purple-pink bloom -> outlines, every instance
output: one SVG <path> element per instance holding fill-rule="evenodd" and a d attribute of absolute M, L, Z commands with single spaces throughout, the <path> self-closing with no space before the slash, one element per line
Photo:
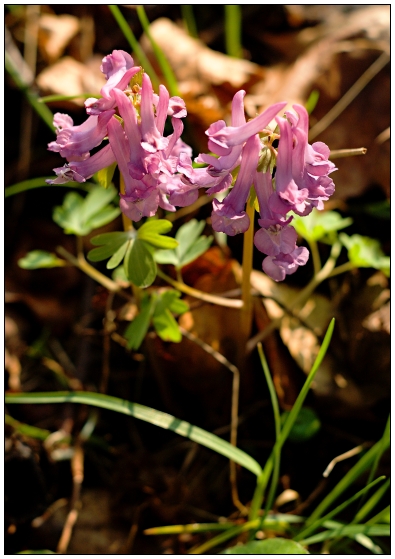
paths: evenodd
<path fill-rule="evenodd" d="M 100 145 L 107 133 L 107 125 L 115 112 L 113 109 L 102 113 L 98 116 L 91 116 L 82 124 L 78 126 L 71 126 L 59 128 L 59 124 L 69 124 L 72 120 L 65 119 L 65 115 L 56 114 L 54 118 L 54 123 L 59 130 L 56 141 L 50 143 L 48 146 L 49 151 L 59 152 L 61 156 L 69 160 L 82 160 L 88 157 L 90 150 Z"/>
<path fill-rule="evenodd" d="M 259 204 L 260 212 L 260 218 L 258 222 L 261 228 L 255 234 L 254 239 L 254 243 L 258 250 L 270 256 L 276 256 L 280 253 L 288 254 L 292 252 L 296 247 L 297 234 L 295 230 L 289 223 L 293 217 L 286 219 L 282 216 L 273 212 L 270 208 L 268 203 L 273 191 L 271 174 L 269 172 L 263 173 L 257 172 L 255 175 L 254 184 Z"/>
<path fill-rule="evenodd" d="M 249 226 L 249 219 L 244 210 L 250 191 L 253 182 L 253 178 L 257 168 L 260 145 L 259 139 L 257 135 L 252 135 L 247 141 L 244 147 L 239 173 L 234 186 L 222 202 L 213 201 L 212 225 L 215 231 L 223 232 L 232 236 L 247 230 Z"/>
<path fill-rule="evenodd" d="M 300 265 L 305 265 L 309 257 L 309 253 L 306 247 L 297 247 L 292 253 L 288 254 L 279 253 L 277 256 L 269 256 L 264 259 L 262 264 L 262 268 L 265 273 L 275 281 L 283 281 L 287 275 L 295 273 Z"/>

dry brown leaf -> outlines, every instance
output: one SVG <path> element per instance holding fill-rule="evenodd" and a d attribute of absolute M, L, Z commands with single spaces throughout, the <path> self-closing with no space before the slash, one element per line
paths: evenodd
<path fill-rule="evenodd" d="M 235 93 L 238 89 L 247 87 L 263 77 L 264 73 L 263 69 L 257 65 L 246 60 L 232 58 L 224 54 L 211 50 L 202 42 L 189 36 L 186 32 L 167 18 L 159 18 L 150 25 L 150 32 L 154 40 L 158 45 L 174 70 L 177 79 L 180 83 L 191 80 L 197 80 L 208 89 L 212 85 L 227 85 Z M 153 56 L 151 44 L 147 37 L 143 36 L 141 40 L 142 45 L 147 55 Z"/>
<path fill-rule="evenodd" d="M 323 335 L 334 313 L 331 303 L 327 298 L 319 294 L 312 294 L 297 314 L 300 320 L 284 313 L 284 309 L 291 309 L 293 302 L 300 291 L 285 284 L 275 282 L 262 272 L 253 270 L 251 274 L 251 286 L 265 297 L 263 301 L 268 314 L 272 320 L 283 317 L 279 330 L 281 338 L 300 368 L 308 375 L 320 348 L 320 342 L 319 338 Z"/>
<path fill-rule="evenodd" d="M 66 14 L 57 15 L 47 14 L 41 14 L 39 22 L 39 47 L 42 53 L 49 62 L 56 62 L 63 53 L 70 41 L 79 31 L 80 27 L 78 18 L 74 16 Z"/>
<path fill-rule="evenodd" d="M 101 56 L 96 56 L 87 64 L 83 64 L 70 57 L 64 57 L 54 64 L 43 70 L 38 76 L 36 81 L 41 91 L 46 94 L 53 94 L 69 96 L 74 95 L 82 95 L 88 93 L 98 93 L 105 82 L 105 78 L 99 69 L 101 64 Z M 82 107 L 84 103 L 84 98 L 77 98 L 73 102 Z"/>

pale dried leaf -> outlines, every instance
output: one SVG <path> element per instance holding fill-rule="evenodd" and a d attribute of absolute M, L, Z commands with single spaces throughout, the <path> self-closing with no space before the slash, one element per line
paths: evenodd
<path fill-rule="evenodd" d="M 94 63 L 83 64 L 70 57 L 64 57 L 54 64 L 43 70 L 38 76 L 36 81 L 41 91 L 47 94 L 55 94 L 68 96 L 99 92 L 101 88 L 105 83 L 105 79 L 102 73 L 97 69 L 100 67 L 101 57 L 96 56 Z M 73 101 L 76 105 L 83 106 L 84 102 L 84 98 L 78 98 Z"/>
<path fill-rule="evenodd" d="M 39 27 L 39 46 L 41 51 L 49 62 L 54 62 L 61 56 L 72 38 L 77 34 L 80 28 L 78 18 L 74 16 L 66 14 L 57 15 L 49 14 L 43 14 L 40 16 Z"/>
<path fill-rule="evenodd" d="M 192 80 L 197 80 L 208 88 L 211 85 L 229 84 L 230 88 L 236 90 L 246 87 L 246 85 L 263 78 L 264 72 L 262 68 L 255 64 L 246 60 L 232 58 L 224 54 L 211 50 L 199 40 L 191 37 L 182 29 L 167 18 L 159 18 L 150 25 L 150 32 L 153 38 L 165 55 L 174 71 L 178 81 L 182 82 Z M 142 45 L 147 54 L 152 56 L 152 47 L 147 37 L 143 36 L 141 40 Z"/>

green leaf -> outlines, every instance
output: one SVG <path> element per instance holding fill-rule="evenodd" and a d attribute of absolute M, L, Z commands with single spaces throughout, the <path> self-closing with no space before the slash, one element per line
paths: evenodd
<path fill-rule="evenodd" d="M 97 180 L 102 187 L 106 189 L 111 185 L 112 180 L 117 164 L 116 162 L 111 165 L 105 168 L 98 171 L 95 176 Z"/>
<path fill-rule="evenodd" d="M 321 423 L 316 413 L 310 408 L 302 407 L 292 427 L 288 437 L 291 442 L 301 442 L 309 440 L 317 434 L 321 427 Z M 282 423 L 284 424 L 289 415 L 290 412 L 285 411 L 282 415 Z"/>
<path fill-rule="evenodd" d="M 352 218 L 343 218 L 339 213 L 332 211 L 319 211 L 315 209 L 309 215 L 302 217 L 295 215 L 292 224 L 295 228 L 298 234 L 309 241 L 317 241 L 323 239 L 328 234 L 346 227 L 352 224 Z"/>
<path fill-rule="evenodd" d="M 153 247 L 161 249 L 170 249 L 178 246 L 178 242 L 174 239 L 170 237 L 164 237 L 163 234 L 169 232 L 172 227 L 172 223 L 167 220 L 151 220 L 153 221 L 148 221 L 139 228 L 137 233 L 138 239 L 146 242 L 152 245 Z"/>
<path fill-rule="evenodd" d="M 91 243 L 94 245 L 99 245 L 98 248 L 92 249 L 87 256 L 90 261 L 97 262 L 113 256 L 124 244 L 133 239 L 135 233 L 131 231 L 127 231 L 125 232 L 114 232 L 101 234 L 96 236 L 91 239 Z"/>
<path fill-rule="evenodd" d="M 93 216 L 85 223 L 85 227 L 91 231 L 96 229 L 111 222 L 119 216 L 121 212 L 120 208 L 110 207 L 101 209 L 98 213 Z"/>
<path fill-rule="evenodd" d="M 154 257 L 155 261 L 159 264 L 171 264 L 175 266 L 178 266 L 179 262 L 179 260 L 174 249 L 171 249 L 167 250 L 159 250 L 155 252 Z"/>
<path fill-rule="evenodd" d="M 65 233 L 83 236 L 88 234 L 93 230 L 114 220 L 120 213 L 120 209 L 110 205 L 117 193 L 115 187 L 110 187 L 106 190 L 100 186 L 94 186 L 84 200 L 79 194 L 74 192 L 68 193 L 63 201 L 63 205 L 55 208 L 53 214 L 53 219 L 58 225 L 64 229 Z"/>
<path fill-rule="evenodd" d="M 159 337 L 164 341 L 173 342 L 177 343 L 181 341 L 182 337 L 179 327 L 177 322 L 171 313 L 169 309 L 165 309 L 160 313 L 154 313 L 152 320 L 154 327 Z"/>
<path fill-rule="evenodd" d="M 189 423 L 178 419 L 173 416 L 146 406 L 111 396 L 89 392 L 78 391 L 76 392 L 59 392 L 6 394 L 5 399 L 5 404 L 34 404 L 63 403 L 68 402 L 95 406 L 131 416 L 149 423 L 174 432 L 206 447 L 239 464 L 257 476 L 262 472 L 261 467 L 252 457 L 240 449 L 233 446 L 223 439 Z"/>
<path fill-rule="evenodd" d="M 105 190 L 102 186 L 97 186 L 89 192 L 83 203 L 82 211 L 81 216 L 83 223 L 88 222 L 92 218 L 99 212 L 105 208 L 114 199 L 117 194 L 116 188 L 112 186 Z"/>
<path fill-rule="evenodd" d="M 53 214 L 53 220 L 62 228 L 66 234 L 74 234 L 81 235 L 85 234 L 83 229 L 81 228 L 80 217 L 81 209 L 84 199 L 78 194 L 74 192 L 70 192 L 65 197 L 62 206 L 55 207 Z"/>
<path fill-rule="evenodd" d="M 141 309 L 139 315 L 132 321 L 124 332 L 124 337 L 129 341 L 127 345 L 128 349 L 138 350 L 148 330 L 155 305 L 155 300 L 147 295 L 144 295 L 141 302 Z"/>
<path fill-rule="evenodd" d="M 309 552 L 300 544 L 294 541 L 283 538 L 272 538 L 260 541 L 251 541 L 243 545 L 237 545 L 234 547 L 222 551 L 221 554 L 260 554 L 264 555 L 271 554 L 281 554 L 285 555 L 294 554 L 309 554 Z"/>
<path fill-rule="evenodd" d="M 115 268 L 121 263 L 125 256 L 130 241 L 127 241 L 115 252 L 107 263 L 106 267 L 108 268 L 106 269 L 113 269 Z"/>
<path fill-rule="evenodd" d="M 150 251 L 145 242 L 138 238 L 128 247 L 124 261 L 125 271 L 126 275 L 131 282 L 137 286 L 145 288 L 151 285 L 155 280 L 157 272 L 156 264 Z"/>
<path fill-rule="evenodd" d="M 205 222 L 193 219 L 180 227 L 176 235 L 176 241 L 178 241 L 178 246 L 175 250 L 157 251 L 154 257 L 156 262 L 164 264 L 172 264 L 179 269 L 191 262 L 206 251 L 212 242 L 213 238 L 212 236 L 208 237 L 204 236 L 199 237 L 205 226 Z"/>
<path fill-rule="evenodd" d="M 390 268 L 390 257 L 385 256 L 378 241 L 369 237 L 359 235 L 355 234 L 350 236 L 343 233 L 339 236 L 341 241 L 348 251 L 348 257 L 351 263 L 358 267 L 370 267 L 382 271 L 385 275 L 389 276 Z"/>
<path fill-rule="evenodd" d="M 22 258 L 18 260 L 18 264 L 21 268 L 26 269 L 34 269 L 45 268 L 62 267 L 67 263 L 63 260 L 58 258 L 54 253 L 50 253 L 46 251 L 39 250 L 35 250 L 28 253 Z"/>

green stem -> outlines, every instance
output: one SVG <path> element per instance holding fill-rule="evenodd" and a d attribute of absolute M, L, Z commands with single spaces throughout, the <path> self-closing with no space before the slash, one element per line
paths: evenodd
<path fill-rule="evenodd" d="M 270 372 L 262 347 L 260 342 L 257 347 L 265 377 L 269 390 L 270 397 L 272 405 L 275 425 L 275 432 L 276 444 L 279 440 L 281 435 L 281 420 L 279 406 L 275 388 Z M 272 507 L 278 483 L 280 468 L 281 452 L 279 447 L 276 447 L 276 451 L 273 454 L 274 465 L 271 485 L 266 503 L 264 512 L 261 517 L 258 530 L 262 528 L 265 520 Z"/>
<path fill-rule="evenodd" d="M 113 16 L 117 22 L 120 28 L 128 42 L 133 52 L 137 57 L 144 69 L 150 76 L 155 88 L 159 88 L 160 81 L 155 71 L 140 45 L 126 20 L 120 10 L 118 5 L 109 5 L 109 8 Z"/>
<path fill-rule="evenodd" d="M 183 283 L 177 281 L 173 279 L 162 271 L 163 270 L 157 269 L 157 275 L 163 279 L 168 283 L 180 291 L 186 294 L 196 298 L 203 301 L 221 306 L 240 309 L 243 304 L 242 300 L 236 299 L 228 299 L 224 297 L 214 295 L 202 292 Z"/>
<path fill-rule="evenodd" d="M 314 240 L 309 240 L 308 242 L 311 252 L 313 263 L 315 277 L 320 271 L 322 266 L 321 265 L 321 261 L 317 242 Z"/>
<path fill-rule="evenodd" d="M 333 277 L 339 274 L 349 271 L 355 270 L 357 267 L 351 262 L 347 262 L 343 264 L 334 269 L 329 273 L 327 277 Z"/>
<path fill-rule="evenodd" d="M 37 113 L 51 130 L 52 132 L 56 131 L 53 125 L 53 113 L 48 107 L 39 101 L 39 97 L 33 90 L 24 80 L 6 49 L 5 54 L 5 66 L 6 70 L 12 78 L 17 86 L 26 96 L 30 104 Z"/>
<path fill-rule="evenodd" d="M 240 5 L 224 5 L 225 13 L 225 41 L 226 53 L 230 56 L 238 58 L 242 58 L 241 31 L 241 25 L 242 17 Z"/>
<path fill-rule="evenodd" d="M 249 519 L 252 521 L 258 518 L 260 508 L 262 504 L 265 491 L 271 474 L 273 469 L 275 454 L 280 451 L 285 442 L 296 419 L 306 397 L 316 373 L 327 351 L 332 335 L 334 327 L 334 319 L 332 319 L 327 331 L 318 355 L 308 376 L 293 406 L 281 431 L 281 435 L 275 444 L 271 454 L 265 465 L 262 473 L 258 476 L 256 488 L 253 497 L 250 510 Z"/>
<path fill-rule="evenodd" d="M 255 211 L 254 204 L 250 197 L 247 203 L 246 212 L 250 220 L 250 226 L 243 236 L 243 247 L 242 270 L 242 297 L 243 305 L 241 315 L 241 321 L 240 328 L 243 339 L 246 343 L 250 335 L 252 326 L 253 310 L 251 291 L 251 285 L 250 280 L 253 262 L 254 236 L 254 219 Z"/>
<path fill-rule="evenodd" d="M 300 541 L 304 539 L 313 532 L 319 527 L 326 521 L 332 518 L 338 514 L 353 502 L 359 498 L 378 483 L 384 480 L 386 476 L 381 476 L 371 483 L 366 486 L 352 497 L 328 513 L 324 516 L 318 519 L 307 527 L 294 537 L 294 541 Z"/>
<path fill-rule="evenodd" d="M 189 35 L 193 38 L 198 38 L 198 34 L 195 20 L 193 12 L 193 5 L 181 5 L 181 10 L 182 16 L 185 26 L 188 31 Z"/>
<path fill-rule="evenodd" d="M 178 87 L 177 80 L 172 69 L 162 51 L 152 37 L 150 30 L 150 23 L 146 15 L 143 4 L 136 6 L 137 14 L 144 31 L 151 43 L 152 48 L 167 84 L 171 96 L 178 96 L 180 95 Z"/>
<path fill-rule="evenodd" d="M 60 245 L 55 250 L 69 262 L 80 269 L 90 277 L 105 287 L 110 291 L 115 292 L 121 292 L 121 287 L 116 283 L 89 264 L 81 254 L 78 258 L 75 257 Z"/>

